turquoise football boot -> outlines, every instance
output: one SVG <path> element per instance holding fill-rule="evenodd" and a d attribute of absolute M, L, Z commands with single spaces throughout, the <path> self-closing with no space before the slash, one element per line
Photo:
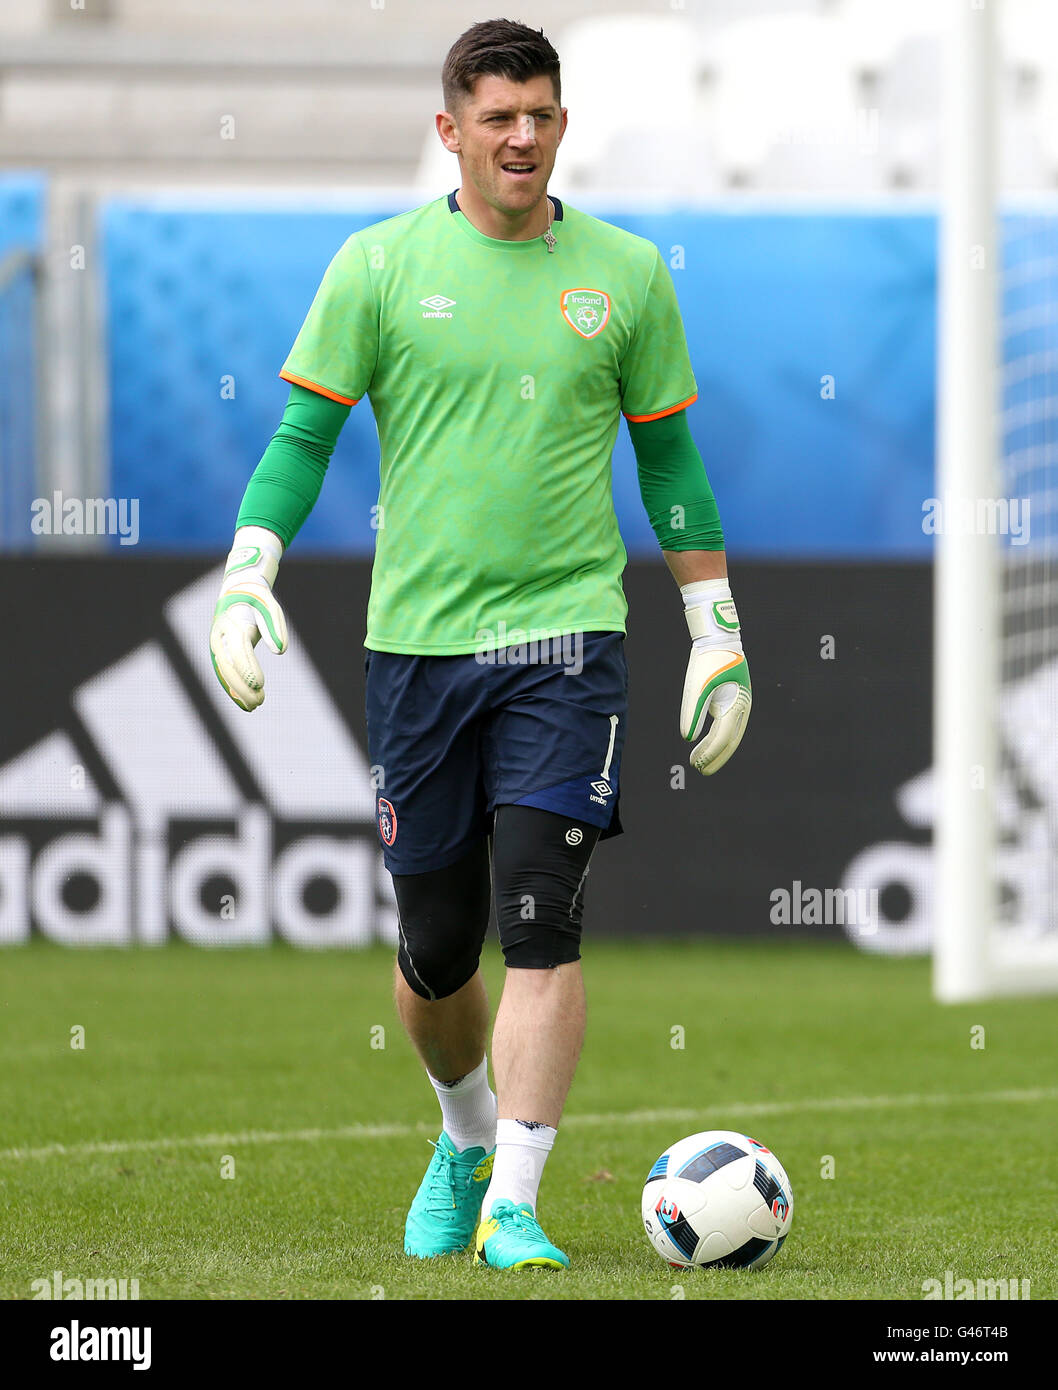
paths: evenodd
<path fill-rule="evenodd" d="M 475 1264 L 487 1265 L 495 1268 L 514 1269 L 537 1267 L 560 1269 L 568 1267 L 570 1258 L 549 1242 L 536 1219 L 533 1208 L 527 1203 L 517 1205 L 505 1199 L 492 1204 L 490 1217 L 479 1225 L 475 1242 Z"/>
<path fill-rule="evenodd" d="M 435 1152 L 407 1216 L 404 1245 L 405 1254 L 424 1259 L 466 1250 L 471 1245 L 482 1202 L 492 1172 L 495 1149 L 490 1152 L 481 1147 L 473 1147 L 458 1153 L 447 1134 L 443 1131 L 434 1145 Z"/>

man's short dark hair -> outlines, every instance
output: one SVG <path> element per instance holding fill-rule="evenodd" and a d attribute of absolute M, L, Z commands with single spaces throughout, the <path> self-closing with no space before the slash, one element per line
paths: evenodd
<path fill-rule="evenodd" d="M 497 19 L 475 24 L 461 35 L 448 52 L 442 71 L 443 97 L 446 111 L 456 117 L 468 98 L 473 96 L 475 83 L 480 76 L 494 75 L 522 84 L 538 76 L 551 76 L 556 102 L 561 106 L 560 67 L 558 55 L 543 33 L 513 21 Z"/>

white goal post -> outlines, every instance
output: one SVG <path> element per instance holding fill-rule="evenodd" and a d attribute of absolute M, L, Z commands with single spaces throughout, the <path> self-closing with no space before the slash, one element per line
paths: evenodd
<path fill-rule="evenodd" d="M 1000 994 L 1058 991 L 1058 575 L 1053 517 L 1058 451 L 1053 425 L 1058 416 L 1058 239 L 1058 197 L 1045 201 L 1023 224 L 1000 214 L 1000 0 L 947 0 L 949 29 L 945 36 L 942 111 L 943 178 L 940 210 L 937 414 L 937 489 L 942 521 L 935 534 L 934 767 L 936 798 L 933 911 L 933 988 L 936 999 L 955 1003 Z M 1034 523 L 1011 543 L 1010 519 Z"/>

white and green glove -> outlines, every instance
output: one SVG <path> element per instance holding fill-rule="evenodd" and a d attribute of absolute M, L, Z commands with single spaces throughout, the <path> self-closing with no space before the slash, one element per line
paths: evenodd
<path fill-rule="evenodd" d="M 215 609 L 210 635 L 210 647 L 214 668 L 222 686 L 235 703 L 248 712 L 256 709 L 264 700 L 264 674 L 253 649 L 261 639 L 277 656 L 286 650 L 288 641 L 284 613 L 271 592 L 283 551 L 283 544 L 274 533 L 262 527 L 244 526 L 236 530 L 233 547 L 226 562 L 224 579 Z"/>
<path fill-rule="evenodd" d="M 690 583 L 681 587 L 692 644 L 686 675 L 680 717 L 681 736 L 689 742 L 700 740 L 690 752 L 691 765 L 703 775 L 710 775 L 721 769 L 737 749 L 745 731 L 752 702 L 750 676 L 741 641 L 739 621 L 726 577 Z M 707 716 L 713 720 L 706 734 Z"/>

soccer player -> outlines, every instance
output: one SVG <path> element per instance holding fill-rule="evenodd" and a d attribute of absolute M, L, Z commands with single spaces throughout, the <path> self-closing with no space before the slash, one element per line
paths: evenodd
<path fill-rule="evenodd" d="M 611 457 L 622 412 L 633 440 L 644 504 L 682 596 L 692 642 L 679 721 L 695 767 L 706 775 L 722 767 L 740 742 L 752 702 L 715 499 L 684 416 L 697 394 L 671 276 L 655 245 L 574 209 L 546 191 L 566 124 L 557 54 L 542 33 L 503 19 L 473 25 L 447 53 L 437 134 L 460 163 L 458 190 L 350 236 L 331 262 L 280 375 L 292 385 L 284 417 L 246 489 L 210 637 L 216 672 L 231 698 L 250 711 L 264 700 L 257 641 L 280 654 L 288 642 L 282 610 L 271 592 L 281 557 L 316 501 L 334 443 L 351 408 L 367 395 L 377 424 L 381 455 L 377 542 L 367 616 L 366 711 L 370 759 L 385 779 L 377 794 L 378 829 L 399 912 L 395 1006 L 439 1099 L 443 1131 L 406 1221 L 405 1252 L 424 1259 L 474 1247 L 476 1262 L 496 1268 L 569 1265 L 537 1221 L 538 1190 L 579 1056 L 586 1018 L 579 954 L 586 874 L 598 839 L 621 833 L 617 808 L 626 711 L 624 551 L 612 503 Z M 486 1054 L 490 1010 L 478 963 L 494 895 L 506 976 L 492 1035 L 493 1093 Z"/>

